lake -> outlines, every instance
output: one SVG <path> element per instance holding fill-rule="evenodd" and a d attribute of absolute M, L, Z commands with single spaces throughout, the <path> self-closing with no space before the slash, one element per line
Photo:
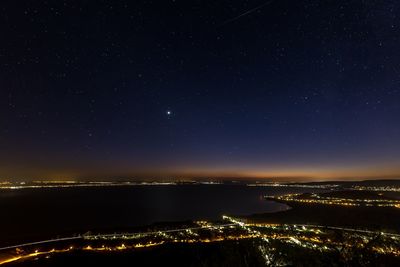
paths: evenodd
<path fill-rule="evenodd" d="M 271 195 L 306 192 L 305 188 L 259 187 L 250 187 L 242 185 L 190 185 L 164 186 L 124 186 L 102 187 L 5 190 L 0 190 L 0 246 L 35 240 L 39 240 L 78 233 L 126 228 L 150 224 L 156 222 L 192 220 L 197 219 L 204 219 L 219 220 L 223 214 L 240 215 L 280 211 L 288 209 L 286 205 L 264 200 L 262 195 Z"/>

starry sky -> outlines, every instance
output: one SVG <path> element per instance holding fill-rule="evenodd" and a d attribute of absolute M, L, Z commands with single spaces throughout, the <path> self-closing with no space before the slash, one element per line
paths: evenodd
<path fill-rule="evenodd" d="M 400 2 L 396 0 L 256 0 L 187 1 L 183 0 L 147 1 L 72 1 L 25 1 L 3 0 L 0 9 L 0 179 L 33 179 L 44 178 L 109 179 L 122 178 L 248 177 L 282 179 L 354 179 L 400 177 Z"/>

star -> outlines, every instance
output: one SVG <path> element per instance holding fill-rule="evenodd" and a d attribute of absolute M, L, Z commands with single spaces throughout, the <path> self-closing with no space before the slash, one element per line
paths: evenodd
<path fill-rule="evenodd" d="M 168 116 L 172 115 L 172 111 L 168 110 L 167 109 L 166 113 Z"/>

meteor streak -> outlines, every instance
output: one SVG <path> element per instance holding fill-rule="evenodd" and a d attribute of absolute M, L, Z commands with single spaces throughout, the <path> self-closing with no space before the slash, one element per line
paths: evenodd
<path fill-rule="evenodd" d="M 233 18 L 227 20 L 220 24 L 222 25 L 219 26 L 222 26 L 237 20 L 238 19 L 242 17 L 250 14 L 270 4 L 274 2 L 274 0 L 270 0 L 258 6 L 243 13 Z"/>

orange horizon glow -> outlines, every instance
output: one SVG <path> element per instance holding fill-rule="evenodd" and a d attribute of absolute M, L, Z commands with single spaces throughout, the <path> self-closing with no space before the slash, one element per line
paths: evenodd
<path fill-rule="evenodd" d="M 25 181 L 42 180 L 79 181 L 83 180 L 96 181 L 141 180 L 208 180 L 250 180 L 254 179 L 287 182 L 293 181 L 298 182 L 340 180 L 347 180 L 351 181 L 356 180 L 393 179 L 400 179 L 400 170 L 397 168 L 380 168 L 364 170 L 362 169 L 324 169 L 288 168 L 284 170 L 275 169 L 270 171 L 262 170 L 239 170 L 227 171 L 215 169 L 211 170 L 204 170 L 193 168 L 194 169 L 157 171 L 124 172 L 114 173 L 111 171 L 105 171 L 100 173 L 94 172 L 65 171 L 61 172 L 52 171 L 15 173 L 9 172 L 0 172 L 0 181 Z"/>

